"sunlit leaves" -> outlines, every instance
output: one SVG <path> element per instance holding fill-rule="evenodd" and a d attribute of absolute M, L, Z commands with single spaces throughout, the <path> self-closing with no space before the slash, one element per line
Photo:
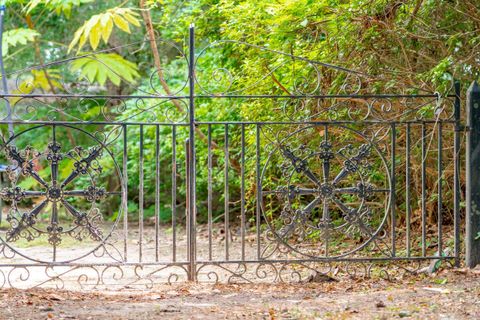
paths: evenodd
<path fill-rule="evenodd" d="M 31 85 L 36 88 L 40 88 L 45 91 L 50 91 L 55 89 L 53 88 L 62 88 L 60 81 L 61 77 L 58 70 L 52 69 L 46 70 L 32 70 L 31 72 L 32 76 Z"/>
<path fill-rule="evenodd" d="M 137 18 L 139 14 L 128 8 L 124 8 L 114 7 L 116 8 L 108 9 L 106 12 L 99 14 L 93 16 L 88 20 L 75 32 L 74 37 L 69 46 L 69 51 L 71 51 L 76 45 L 79 52 L 88 39 L 92 50 L 95 50 L 98 46 L 101 39 L 106 43 L 107 43 L 112 32 L 114 25 L 124 32 L 129 33 L 131 32 L 130 25 L 138 27 L 141 25 Z"/>
<path fill-rule="evenodd" d="M 448 56 L 440 61 L 435 67 L 430 70 L 419 77 L 436 84 L 436 90 L 442 94 L 446 94 L 450 90 L 453 80 L 453 76 L 451 72 L 454 61 L 452 56 Z"/>
<path fill-rule="evenodd" d="M 17 94 L 29 94 L 38 89 L 42 90 L 45 92 L 51 92 L 58 89 L 62 90 L 62 86 L 60 82 L 61 78 L 59 71 L 55 69 L 42 69 L 40 70 L 33 70 L 26 76 L 22 78 L 17 85 L 17 89 L 12 91 L 12 93 Z M 14 105 L 22 98 L 16 97 L 10 99 L 10 102 Z"/>
<path fill-rule="evenodd" d="M 34 40 L 35 37 L 41 35 L 36 31 L 31 29 L 23 28 L 19 28 L 17 29 L 9 30 L 4 33 L 2 42 L 3 48 L 3 56 L 6 56 L 8 53 L 10 48 L 19 45 L 24 45 Z"/>
<path fill-rule="evenodd" d="M 41 5 L 45 6 L 53 11 L 54 9 L 57 14 L 64 13 L 68 18 L 71 14 L 71 11 L 74 6 L 80 6 L 81 4 L 94 2 L 92 0 L 31 0 L 25 8 L 26 12 L 29 13 L 36 8 Z"/>
<path fill-rule="evenodd" d="M 139 77 L 138 69 L 136 64 L 125 59 L 119 55 L 114 53 L 102 53 L 80 58 L 72 62 L 71 70 L 74 72 L 78 72 L 92 83 L 95 82 L 99 83 L 100 85 L 104 85 L 107 79 L 111 81 L 115 85 L 120 85 L 121 81 L 132 83 L 135 82 L 135 78 Z"/>

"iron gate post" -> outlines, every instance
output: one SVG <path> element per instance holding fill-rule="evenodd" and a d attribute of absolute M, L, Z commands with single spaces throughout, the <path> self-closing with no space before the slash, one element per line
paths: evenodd
<path fill-rule="evenodd" d="M 188 280 L 192 281 L 196 281 L 196 236 L 195 232 L 196 228 L 196 167 L 195 140 L 195 90 L 195 43 L 194 24 L 191 24 L 189 30 L 189 134 L 187 156 L 188 161 L 187 170 L 187 188 L 188 192 L 187 207 L 188 212 L 187 217 L 188 221 L 187 225 L 188 255 L 189 265 Z"/>
<path fill-rule="evenodd" d="M 467 125 L 469 129 L 467 133 L 466 146 L 466 266 L 472 268 L 480 263 L 480 88 L 475 80 L 469 88 L 467 92 Z"/>
<path fill-rule="evenodd" d="M 461 134 L 464 129 L 461 120 L 461 85 L 459 81 L 455 81 L 454 84 L 455 95 L 454 110 L 455 125 L 454 138 L 454 245 L 455 267 L 460 267 L 460 250 L 461 236 L 460 227 L 461 223 L 460 212 L 461 188 L 460 183 L 460 159 L 461 139 L 460 141 Z"/>

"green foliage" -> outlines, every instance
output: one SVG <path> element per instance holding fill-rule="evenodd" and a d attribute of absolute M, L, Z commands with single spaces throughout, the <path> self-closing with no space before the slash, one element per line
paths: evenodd
<path fill-rule="evenodd" d="M 3 35 L 2 46 L 3 44 L 3 56 L 8 56 L 10 48 L 19 45 L 25 45 L 29 42 L 34 41 L 35 37 L 41 35 L 37 31 L 29 29 L 23 28 L 16 28 L 18 29 L 7 30 Z"/>
<path fill-rule="evenodd" d="M 61 77 L 58 70 L 54 69 L 46 69 L 44 70 L 33 70 L 18 84 L 18 88 L 13 92 L 21 94 L 26 94 L 30 93 L 35 89 L 41 89 L 47 92 L 51 90 L 51 86 L 60 90 L 62 87 L 60 83 Z M 12 102 L 16 102 L 13 99 Z"/>
<path fill-rule="evenodd" d="M 30 0 L 24 9 L 28 15 L 35 9 L 39 6 L 43 6 L 51 10 L 53 10 L 58 14 L 62 13 L 69 17 L 70 17 L 71 13 L 73 7 L 78 6 L 82 4 L 89 3 L 93 2 L 95 0 Z"/>
<path fill-rule="evenodd" d="M 425 1 L 417 8 L 418 1 L 352 0 L 295 0 L 261 1 L 194 0 L 190 1 L 147 1 L 157 35 L 184 48 L 189 23 L 195 22 L 197 45 L 200 49 L 219 38 L 243 41 L 307 58 L 364 72 L 370 76 L 364 83 L 369 93 L 417 93 L 421 90 L 445 93 L 450 89 L 452 78 L 466 83 L 479 76 L 480 64 L 478 57 L 480 36 L 477 16 L 480 12 L 474 1 L 468 0 L 454 3 L 447 1 Z M 136 2 L 77 0 L 10 1 L 4 44 L 8 71 L 12 71 L 24 66 L 65 58 L 66 51 L 77 57 L 88 42 L 92 50 L 113 48 L 123 44 L 145 41 L 145 34 Z M 207 50 L 199 57 L 197 75 L 201 86 L 210 92 L 224 92 L 228 86 L 228 76 L 217 71 L 221 67 L 230 70 L 235 80 L 230 90 L 240 90 L 244 93 L 290 94 L 295 89 L 310 93 L 315 87 L 315 70 L 305 62 L 239 45 L 230 44 Z M 146 50 L 132 51 L 121 49 L 114 53 L 90 54 L 73 61 L 70 69 L 82 77 L 68 80 L 80 83 L 84 77 L 91 83 L 101 84 L 101 88 L 91 86 L 95 93 L 123 94 L 152 92 L 149 81 L 156 70 L 152 65 L 153 54 L 146 43 L 138 45 Z M 283 105 L 277 101 L 243 100 L 197 99 L 196 104 L 196 118 L 206 121 L 250 121 L 288 120 L 288 109 L 295 116 L 315 115 L 315 100 L 299 113 L 295 104 Z M 115 120 L 130 119 L 137 121 L 167 121 L 166 113 L 180 122 L 186 114 L 168 102 L 161 104 L 154 100 L 141 102 L 141 109 L 155 111 L 139 113 L 138 103 L 131 100 L 119 114 L 110 114 Z M 171 127 L 161 126 L 160 161 L 162 179 L 160 218 L 167 221 L 171 213 L 171 137 Z M 170 48 L 159 46 L 159 55 L 170 91 L 186 94 L 185 81 L 186 64 Z M 139 163 L 138 165 L 140 127 L 130 127 L 128 134 L 129 204 L 132 213 L 138 211 Z M 155 192 L 154 176 L 155 168 L 154 149 L 155 131 L 153 126 L 145 126 L 145 213 L 153 216 Z M 29 71 L 20 78 L 20 92 L 62 90 L 59 78 L 63 73 L 55 67 L 42 72 L 37 70 Z M 223 194 L 222 177 L 225 160 L 222 154 L 224 126 L 212 126 L 212 138 L 220 148 L 214 151 L 214 194 Z M 254 193 L 255 169 L 255 128 L 246 126 L 247 192 Z M 317 93 L 338 93 L 345 80 L 345 74 L 322 68 Z M 206 145 L 202 142 L 197 144 L 198 168 L 197 190 L 199 199 L 206 199 Z M 188 135 L 184 127 L 177 127 L 179 178 L 184 176 L 184 141 Z M 240 130 L 232 127 L 230 131 L 230 153 L 232 159 L 238 159 L 240 148 Z M 240 184 L 238 171 L 231 166 L 229 171 L 231 194 L 238 194 Z M 90 120 L 99 112 L 98 105 L 85 103 L 81 117 Z M 184 183 L 179 180 L 178 211 L 182 211 L 185 195 Z M 12 47 L 31 43 L 35 46 L 30 50 L 25 50 L 13 58 Z M 430 117 L 436 111 L 433 103 L 422 106 L 417 112 Z M 214 215 L 221 215 L 223 198 L 219 197 L 214 205 Z M 158 78 L 152 77 L 153 85 L 160 94 L 166 93 Z M 205 203 L 199 203 L 199 220 L 205 219 Z M 348 117 L 345 109 L 334 110 L 339 120 Z M 120 140 L 112 147 L 116 154 L 121 154 L 123 146 Z M 114 168 L 106 162 L 104 175 L 112 174 Z M 385 178 L 380 172 L 371 177 L 377 182 Z M 272 172 L 269 184 L 279 172 Z M 108 132 L 112 127 L 100 128 Z M 345 142 L 352 137 L 345 134 Z M 207 128 L 198 128 L 205 134 Z M 131 83 L 139 85 L 132 89 Z"/>
<path fill-rule="evenodd" d="M 87 78 L 91 83 L 96 82 L 103 86 L 108 78 L 113 84 L 118 86 L 122 80 L 131 83 L 135 82 L 135 79 L 139 77 L 138 69 L 135 63 L 126 60 L 119 55 L 114 53 L 97 53 L 99 54 L 90 55 L 73 61 L 71 67 L 71 71 L 79 71 L 81 75 Z"/>
<path fill-rule="evenodd" d="M 116 8 L 109 9 L 104 13 L 98 14 L 93 16 L 88 20 L 76 31 L 73 39 L 69 46 L 69 51 L 76 46 L 78 46 L 77 52 L 80 51 L 88 39 L 90 40 L 90 45 L 94 51 L 98 46 L 102 38 L 105 43 L 108 43 L 114 25 L 126 33 L 130 33 L 130 24 L 139 27 L 140 24 L 137 18 L 138 14 L 131 9 L 115 7 Z"/>

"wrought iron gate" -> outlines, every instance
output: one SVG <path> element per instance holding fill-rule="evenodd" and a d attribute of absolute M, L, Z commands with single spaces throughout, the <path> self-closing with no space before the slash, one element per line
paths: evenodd
<path fill-rule="evenodd" d="M 83 287 L 152 286 L 157 282 L 188 280 L 211 281 L 300 281 L 314 272 L 368 276 L 371 272 L 390 273 L 395 269 L 413 272 L 432 259 L 460 262 L 460 87 L 455 83 L 453 95 L 425 94 L 372 94 L 363 87 L 370 79 L 364 74 L 251 44 L 232 41 L 218 41 L 197 52 L 192 26 L 187 55 L 173 43 L 161 41 L 179 60 L 174 71 L 185 77 L 177 92 L 166 91 L 157 77 L 159 70 L 152 72 L 150 87 L 138 89 L 141 94 L 103 96 L 90 94 L 82 88 L 82 80 L 73 86 L 53 76 L 54 85 L 63 93 L 48 94 L 20 92 L 2 95 L 4 115 L 2 125 L 13 123 L 15 132 L 11 137 L 3 136 L 2 153 L 8 163 L 8 184 L 0 191 L 4 204 L 0 251 L 0 286 L 30 287 L 42 285 L 63 287 L 73 281 Z M 228 53 L 233 57 L 243 49 L 258 52 L 259 59 L 270 62 L 254 82 L 245 83 L 239 70 L 229 71 L 228 66 L 220 66 L 207 76 L 212 67 L 203 65 L 203 57 Z M 55 69 L 71 70 L 71 64 L 81 59 L 102 61 L 98 55 L 92 54 L 10 73 L 24 84 L 25 73 Z M 202 114 L 194 112 L 197 105 L 206 104 L 219 110 L 227 104 L 237 111 L 214 119 L 202 108 Z M 341 79 L 341 91 L 334 94 L 322 86 L 322 77 Z M 265 83 L 273 81 L 278 87 L 277 91 L 261 92 Z M 154 203 L 146 203 L 145 192 L 154 193 Z M 248 61 L 242 65 L 248 71 Z"/>

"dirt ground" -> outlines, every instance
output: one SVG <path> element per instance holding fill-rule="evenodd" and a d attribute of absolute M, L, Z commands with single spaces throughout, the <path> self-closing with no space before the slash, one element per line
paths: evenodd
<path fill-rule="evenodd" d="M 336 281 L 296 284 L 244 284 L 240 285 L 212 284 L 194 284 L 166 285 L 151 291 L 92 292 L 65 291 L 46 289 L 38 289 L 22 291 L 10 289 L 0 291 L 0 319 L 199 319 L 386 319 L 397 318 L 420 319 L 480 319 L 480 270 L 455 269 L 442 271 L 432 276 L 418 275 L 400 280 L 389 281 L 380 279 L 343 279 Z"/>

